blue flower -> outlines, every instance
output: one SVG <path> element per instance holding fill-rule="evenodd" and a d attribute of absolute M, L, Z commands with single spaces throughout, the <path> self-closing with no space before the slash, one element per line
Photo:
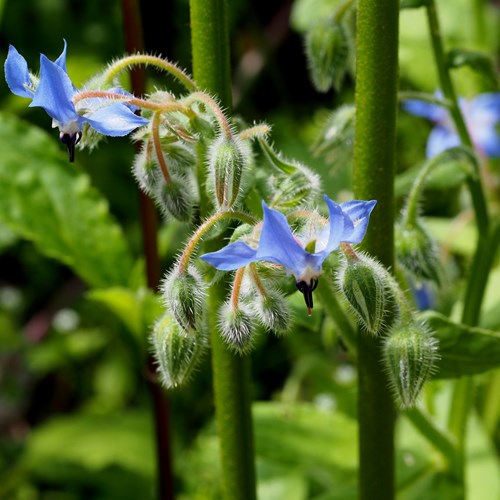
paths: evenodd
<path fill-rule="evenodd" d="M 459 104 L 468 130 L 474 144 L 478 151 L 488 157 L 500 157 L 500 136 L 495 128 L 500 120 L 500 93 L 486 93 L 481 94 L 470 100 L 460 99 Z M 460 144 L 460 139 L 456 131 L 449 113 L 445 107 L 435 104 L 418 100 L 406 100 L 403 108 L 415 115 L 425 117 L 436 124 L 428 139 L 426 150 L 426 157 L 431 158 L 445 150 Z"/>
<path fill-rule="evenodd" d="M 330 253 L 337 249 L 341 242 L 355 244 L 360 243 L 366 233 L 370 214 L 377 201 L 367 201 L 353 200 L 339 205 L 324 195 L 329 210 L 329 222 L 320 231 L 307 235 L 293 235 L 286 218 L 282 213 L 268 207 L 262 202 L 264 217 L 258 245 L 255 249 L 239 239 L 216 252 L 204 254 L 201 259 L 220 270 L 228 271 L 237 269 L 257 261 L 271 262 L 282 266 L 295 277 L 297 288 L 303 293 L 309 313 L 313 306 L 312 293 L 317 286 L 323 263 Z"/>
<path fill-rule="evenodd" d="M 79 92 L 69 78 L 66 68 L 66 42 L 64 42 L 64 49 L 60 56 L 53 63 L 44 55 L 40 55 L 40 76 L 39 81 L 31 74 L 25 59 L 11 44 L 5 64 L 5 76 L 7 84 L 12 92 L 19 96 L 32 99 L 29 107 L 42 107 L 53 120 L 53 126 L 59 128 L 61 140 L 68 148 L 70 162 L 74 161 L 74 148 L 81 138 L 83 127 L 86 123 L 99 133 L 108 136 L 124 136 L 138 127 L 146 124 L 147 120 L 134 113 L 135 107 L 123 103 L 101 98 L 80 100 L 76 106 L 73 99 Z M 114 93 L 130 95 L 121 89 L 110 89 Z"/>

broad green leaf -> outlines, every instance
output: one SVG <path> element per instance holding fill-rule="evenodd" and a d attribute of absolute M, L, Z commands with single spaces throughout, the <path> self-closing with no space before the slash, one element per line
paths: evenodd
<path fill-rule="evenodd" d="M 500 366 L 500 332 L 491 331 L 482 328 L 472 327 L 454 322 L 437 312 L 430 311 L 423 314 L 431 329 L 439 341 L 439 351 L 440 359 L 437 363 L 437 369 L 436 378 L 451 378 L 482 373 Z"/>
<path fill-rule="evenodd" d="M 103 304 L 114 313 L 137 339 L 143 339 L 146 330 L 150 328 L 158 317 L 162 314 L 164 309 L 161 304 L 158 296 L 146 288 L 142 288 L 136 291 L 122 287 L 111 287 L 104 289 L 92 290 L 87 295 L 87 297 Z"/>
<path fill-rule="evenodd" d="M 45 254 L 69 266 L 92 287 L 101 287 L 126 283 L 132 266 L 132 258 L 120 227 L 111 217 L 106 200 L 91 186 L 89 176 L 65 160 L 64 153 L 51 136 L 41 130 L 27 124 L 12 116 L 2 114 L 0 125 L 0 221 L 18 235 L 31 241 Z"/>
<path fill-rule="evenodd" d="M 425 183 L 426 189 L 439 190 L 446 190 L 460 185 L 466 180 L 468 171 L 470 167 L 465 161 L 455 160 L 448 160 L 438 165 L 428 176 Z M 395 183 L 395 196 L 400 197 L 404 196 L 409 193 L 416 178 L 420 170 L 420 166 L 409 169 L 397 176 Z"/>
<path fill-rule="evenodd" d="M 467 426 L 465 454 L 466 491 L 464 495 L 452 474 L 447 471 L 442 457 L 432 442 L 423 435 L 405 418 L 398 419 L 396 431 L 398 500 L 438 500 L 462 498 L 473 500 L 495 500 L 500 498 L 500 476 L 498 472 L 500 464 L 493 444 L 481 421 L 475 412 L 471 412 Z M 432 404 L 433 410 L 433 419 L 438 427 L 445 429 L 448 417 L 452 388 L 451 380 L 447 383 L 440 381 L 438 393 L 434 393 Z"/>
<path fill-rule="evenodd" d="M 92 498 L 119 498 L 123 500 L 147 499 L 154 498 L 155 478 L 155 450 L 151 417 L 147 412 L 129 411 L 112 414 L 74 414 L 70 416 L 56 417 L 34 429 L 27 439 L 19 464 L 15 470 L 11 469 L 0 475 L 0 498 L 16 498 L 15 489 L 22 490 L 23 482 L 50 484 L 60 491 L 71 491 L 76 495 L 91 492 Z"/>

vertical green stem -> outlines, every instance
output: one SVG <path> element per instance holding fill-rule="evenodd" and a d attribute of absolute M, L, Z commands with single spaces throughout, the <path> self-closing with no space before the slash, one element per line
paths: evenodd
<path fill-rule="evenodd" d="M 222 480 L 223 495 L 226 500 L 254 500 L 256 496 L 250 389 L 250 362 L 248 358 L 237 355 L 230 351 L 220 337 L 217 324 L 217 313 L 224 298 L 224 291 L 221 283 L 211 288 L 209 295 L 209 302 L 214 390 L 217 427 L 221 452 Z M 224 109 L 231 110 L 231 92 L 229 42 L 226 17 L 226 0 L 190 0 L 190 19 L 194 78 L 199 88 L 217 97 Z"/>
<path fill-rule="evenodd" d="M 154 375 L 156 370 L 151 354 L 148 358 L 148 385 L 152 400 L 154 421 L 157 460 L 158 488 L 158 499 L 163 500 L 170 500 L 174 498 L 173 478 L 171 454 L 170 429 L 170 413 L 168 399 Z M 140 191 L 140 212 L 147 280 L 148 287 L 156 292 L 160 279 L 160 267 L 157 240 L 157 213 L 153 201 Z M 121 6 L 126 46 L 126 50 L 130 53 L 144 50 L 141 21 L 138 0 L 121 0 Z M 146 75 L 143 68 L 135 68 L 131 73 L 131 82 L 133 93 L 138 96 L 144 95 L 146 88 Z"/>
<path fill-rule="evenodd" d="M 395 139 L 397 104 L 397 85 L 398 26 L 399 0 L 358 0 L 357 35 L 355 146 L 354 151 L 354 189 L 356 199 L 378 199 L 377 207 L 373 212 L 363 248 L 389 268 L 394 266 L 394 201 Z M 359 383 L 358 406 L 360 463 L 359 468 L 359 499 L 364 500 L 382 498 L 389 500 L 394 498 L 394 429 L 395 413 L 387 378 L 382 368 L 381 340 L 359 332 L 358 337 L 358 375 Z"/>

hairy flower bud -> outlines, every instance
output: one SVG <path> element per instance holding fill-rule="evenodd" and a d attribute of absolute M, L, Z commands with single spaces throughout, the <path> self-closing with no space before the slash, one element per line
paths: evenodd
<path fill-rule="evenodd" d="M 240 139 L 236 137 L 229 139 L 224 136 L 219 136 L 210 146 L 208 152 L 208 166 L 210 174 L 213 179 L 214 192 L 216 205 L 220 208 L 230 208 L 235 204 L 239 196 L 241 189 L 241 185 L 244 173 L 249 164 L 250 156 L 249 150 L 244 142 Z"/>
<path fill-rule="evenodd" d="M 439 284 L 441 273 L 441 264 L 438 257 L 438 253 L 435 242 L 423 226 L 418 222 L 411 225 L 405 225 L 397 224 L 395 232 L 395 239 L 396 255 L 402 266 L 412 273 L 417 279 L 426 279 L 431 280 Z"/>
<path fill-rule="evenodd" d="M 241 353 L 245 353 L 251 349 L 253 344 L 254 325 L 251 316 L 244 306 L 235 308 L 230 302 L 226 302 L 221 308 L 219 314 L 219 324 L 221 332 L 221 336 L 231 349 Z"/>
<path fill-rule="evenodd" d="M 312 27 L 306 35 L 305 44 L 305 49 L 312 81 L 317 90 L 321 92 L 326 92 L 332 87 L 338 90 L 346 71 L 348 65 L 349 45 L 349 40 L 343 25 L 330 19 L 326 19 L 319 22 Z"/>
<path fill-rule="evenodd" d="M 274 332 L 275 334 L 280 335 L 285 333 L 289 330 L 291 321 L 291 314 L 289 306 L 285 298 L 282 294 L 275 290 L 266 290 L 266 295 L 257 294 L 252 301 L 252 307 L 259 320 L 265 328 Z"/>
<path fill-rule="evenodd" d="M 390 331 L 384 345 L 384 362 L 396 400 L 402 408 L 409 408 L 415 405 L 424 384 L 432 375 L 438 355 L 438 349 L 437 340 L 433 337 L 424 324 L 415 322 L 411 322 L 404 325 L 400 324 Z"/>
<path fill-rule="evenodd" d="M 174 388 L 186 382 L 189 378 L 201 357 L 205 345 L 205 341 L 201 335 L 192 330 L 189 331 L 183 330 L 170 313 L 166 313 L 156 322 L 150 337 L 153 353 L 162 384 L 167 388 Z"/>
<path fill-rule="evenodd" d="M 375 335 L 379 334 L 384 325 L 385 314 L 391 295 L 385 283 L 385 271 L 379 263 L 365 255 L 360 258 L 353 260 L 349 259 L 345 261 L 339 270 L 337 280 L 341 291 L 361 325 L 369 332 Z"/>
<path fill-rule="evenodd" d="M 186 330 L 198 328 L 200 320 L 203 314 L 203 310 L 205 302 L 205 287 L 202 279 L 197 270 L 193 268 L 189 268 L 187 272 L 179 272 L 178 268 L 174 266 L 174 269 L 167 274 L 162 284 L 161 289 L 167 310 L 172 314 L 180 325 Z"/>
<path fill-rule="evenodd" d="M 141 150 L 135 155 L 132 168 L 132 173 L 140 188 L 146 195 L 151 195 L 157 191 L 163 182 L 162 176 L 152 156 L 149 152 L 146 144 L 143 144 Z"/>
<path fill-rule="evenodd" d="M 172 176 L 168 182 L 163 182 L 154 194 L 154 198 L 158 205 L 165 215 L 169 214 L 181 222 L 188 222 L 192 219 L 194 206 L 196 202 L 195 190 L 190 179 L 186 176 Z"/>
<path fill-rule="evenodd" d="M 293 208 L 308 203 L 318 195 L 321 187 L 320 177 L 309 168 L 297 162 L 284 159 L 277 153 L 272 148 L 265 140 L 259 140 L 259 143 L 276 174 L 269 179 L 270 189 L 269 189 L 272 194 L 272 205 L 284 208 Z"/>

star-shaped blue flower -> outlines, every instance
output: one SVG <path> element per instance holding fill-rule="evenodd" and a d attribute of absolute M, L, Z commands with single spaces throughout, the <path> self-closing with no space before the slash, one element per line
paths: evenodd
<path fill-rule="evenodd" d="M 488 157 L 500 157 L 500 137 L 496 128 L 500 118 L 500 93 L 483 93 L 470 100 L 460 99 L 459 103 L 468 130 L 474 144 L 478 151 Z M 436 124 L 429 137 L 426 148 L 426 157 L 431 158 L 445 150 L 460 144 L 460 140 L 448 111 L 445 107 L 423 101 L 410 99 L 404 102 L 404 109 L 415 115 L 425 117 Z"/>
<path fill-rule="evenodd" d="M 66 68 L 66 41 L 64 41 L 64 48 L 60 56 L 53 63 L 44 55 L 40 55 L 40 77 L 38 82 L 30 73 L 25 58 L 11 45 L 4 65 L 6 81 L 11 91 L 16 95 L 32 99 L 29 107 L 42 107 L 53 120 L 53 126 L 57 126 L 60 131 L 60 139 L 68 147 L 70 162 L 74 161 L 74 149 L 81 137 L 84 124 L 88 124 L 99 133 L 108 136 L 124 136 L 140 126 L 145 125 L 148 121 L 134 113 L 135 107 L 123 103 L 100 99 L 87 99 L 76 106 L 73 101 L 74 96 L 79 92 L 69 78 Z M 121 89 L 111 89 L 115 92 L 129 95 Z"/>
<path fill-rule="evenodd" d="M 337 249 L 341 242 L 355 244 L 361 242 L 366 232 L 371 212 L 376 204 L 375 200 L 369 201 L 353 200 L 339 205 L 324 195 L 329 210 L 329 223 L 320 231 L 316 234 L 308 236 L 307 241 L 301 241 L 298 236 L 293 235 L 286 218 L 282 213 L 268 207 L 262 202 L 264 217 L 259 242 L 257 248 L 253 248 L 241 240 L 230 244 L 218 251 L 202 255 L 201 259 L 220 270 L 228 271 L 237 269 L 257 261 L 265 261 L 281 265 L 295 276 L 297 288 L 303 293 L 309 313 L 313 306 L 312 293 L 317 286 L 323 263 L 330 253 Z"/>

